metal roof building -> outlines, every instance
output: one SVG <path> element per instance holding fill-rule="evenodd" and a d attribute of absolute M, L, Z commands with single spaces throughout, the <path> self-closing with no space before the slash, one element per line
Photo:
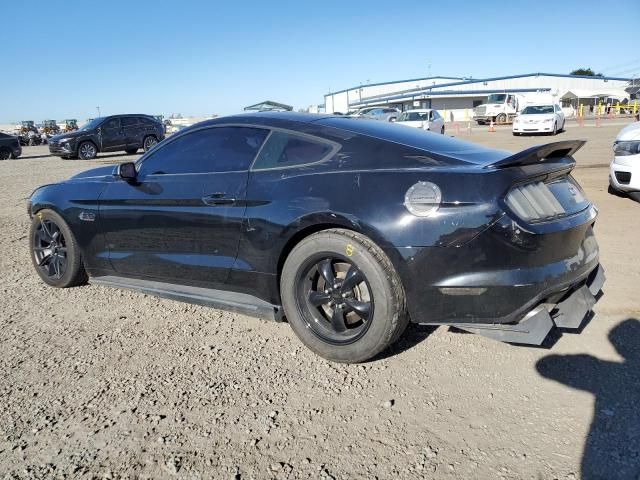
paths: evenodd
<path fill-rule="evenodd" d="M 568 106 L 580 103 L 591 104 L 599 98 L 616 98 L 622 100 L 631 79 L 614 77 L 581 76 L 545 73 L 524 74 L 480 79 L 448 77 L 432 77 L 362 85 L 324 95 L 325 110 L 329 113 L 338 112 L 342 113 L 368 106 L 392 106 L 404 110 L 415 108 L 432 108 L 447 111 L 447 119 L 465 120 L 472 108 L 484 102 L 489 94 L 502 93 L 549 92 Z M 582 100 L 574 94 L 578 92 L 583 96 Z"/>

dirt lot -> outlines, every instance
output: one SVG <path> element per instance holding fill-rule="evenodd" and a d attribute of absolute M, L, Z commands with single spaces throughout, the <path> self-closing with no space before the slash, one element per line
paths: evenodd
<path fill-rule="evenodd" d="M 605 125 L 601 128 L 572 126 L 556 139 L 585 138 L 590 142 L 576 157 L 579 167 L 574 174 L 601 211 L 596 228 L 608 280 L 595 317 L 580 334 L 558 336 L 545 348 L 518 347 L 443 328 L 412 327 L 398 344 L 380 358 L 363 365 L 334 365 L 313 355 L 299 343 L 288 326 L 99 286 L 60 290 L 45 288 L 31 268 L 27 246 L 28 219 L 24 202 L 36 185 L 54 182 L 93 165 L 124 160 L 125 156 L 101 157 L 95 162 L 65 161 L 48 157 L 46 147 L 25 148 L 24 158 L 0 163 L 1 272 L 0 337 L 0 472 L 7 478 L 430 478 L 532 479 L 637 478 L 640 473 L 640 298 L 640 263 L 635 242 L 640 238 L 640 204 L 607 193 L 607 166 L 611 156 L 611 144 L 621 125 Z M 459 137 L 514 151 L 551 138 L 514 138 L 505 127 L 492 134 L 477 126 L 471 134 L 462 129 Z"/>

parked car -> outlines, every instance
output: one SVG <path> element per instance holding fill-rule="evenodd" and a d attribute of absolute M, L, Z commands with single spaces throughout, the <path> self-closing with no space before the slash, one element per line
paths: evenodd
<path fill-rule="evenodd" d="M 51 287 L 70 287 L 88 281 L 279 320 L 284 317 L 304 344 L 322 357 L 339 362 L 362 362 L 376 355 L 400 337 L 408 322 L 458 327 L 504 341 L 540 344 L 553 327 L 576 329 L 591 309 L 604 281 L 593 230 L 597 212 L 570 174 L 575 165 L 572 155 L 585 142 L 567 141 L 535 147 L 513 154 L 385 123 L 338 116 L 266 112 L 218 118 L 197 124 L 172 136 L 134 162 L 91 169 L 62 182 L 38 188 L 29 199 L 31 257 L 37 274 Z"/>
<path fill-rule="evenodd" d="M 421 129 L 432 132 L 444 134 L 445 130 L 444 120 L 436 110 L 428 109 L 415 109 L 413 110 L 408 110 L 400 114 L 396 122 L 400 125 L 403 125 Z"/>
<path fill-rule="evenodd" d="M 614 154 L 614 158 L 610 165 L 610 172 L 609 176 L 610 188 L 619 192 L 625 193 L 636 200 L 640 202 L 640 122 L 635 122 L 621 129 L 613 145 Z"/>
<path fill-rule="evenodd" d="M 49 138 L 49 149 L 51 154 L 65 158 L 93 159 L 100 152 L 124 151 L 129 154 L 135 154 L 141 147 L 146 152 L 159 142 L 164 139 L 164 125 L 151 115 L 130 114 L 128 115 L 116 115 L 92 119 L 80 129 L 63 133 Z"/>
<path fill-rule="evenodd" d="M 512 131 L 514 136 L 525 134 L 538 133 L 550 133 L 554 135 L 564 130 L 565 126 L 565 116 L 561 108 L 558 104 L 546 104 L 544 105 L 529 105 L 516 115 L 513 122 Z"/>
<path fill-rule="evenodd" d="M 394 108 L 380 107 L 369 107 L 367 108 L 363 108 L 355 112 L 351 116 L 365 119 L 378 120 L 391 122 L 396 121 L 400 111 Z"/>
<path fill-rule="evenodd" d="M 0 132 L 0 160 L 6 160 L 12 158 L 18 158 L 22 154 L 22 150 L 19 138 L 17 136 L 13 136 Z"/>

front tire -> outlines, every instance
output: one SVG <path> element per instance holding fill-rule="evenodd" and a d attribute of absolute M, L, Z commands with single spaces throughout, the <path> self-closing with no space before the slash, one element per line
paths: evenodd
<path fill-rule="evenodd" d="M 502 113 L 496 116 L 496 123 L 499 124 L 506 124 L 507 120 L 507 118 L 506 114 Z"/>
<path fill-rule="evenodd" d="M 445 134 L 445 126 L 442 126 L 440 133 L 443 135 Z"/>
<path fill-rule="evenodd" d="M 30 229 L 31 255 L 33 264 L 40 278 L 48 285 L 59 288 L 66 288 L 82 284 L 87 281 L 87 275 L 84 269 L 80 250 L 72 232 L 63 218 L 53 210 L 45 209 L 36 213 L 32 220 Z"/>
<path fill-rule="evenodd" d="M 96 145 L 89 141 L 87 141 L 80 144 L 78 148 L 78 158 L 85 160 L 89 160 L 94 159 L 97 155 L 97 150 Z"/>
<path fill-rule="evenodd" d="M 0 149 L 0 160 L 7 160 L 11 158 L 12 158 L 12 153 L 10 149 L 8 148 L 3 147 L 1 148 Z"/>
<path fill-rule="evenodd" d="M 385 349 L 402 334 L 409 320 L 406 312 L 404 292 L 400 278 L 385 253 L 367 237 L 351 231 L 340 229 L 331 229 L 314 234 L 304 239 L 291 251 L 284 264 L 281 279 L 281 295 L 285 314 L 294 332 L 306 346 L 319 355 L 331 361 L 350 363 L 363 362 L 373 357 Z"/>

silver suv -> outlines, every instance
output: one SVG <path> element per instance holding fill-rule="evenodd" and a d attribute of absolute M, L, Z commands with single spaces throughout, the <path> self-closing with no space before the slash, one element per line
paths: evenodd
<path fill-rule="evenodd" d="M 396 121 L 400 113 L 400 111 L 394 108 L 382 107 L 366 107 L 368 108 L 363 108 L 355 112 L 352 116 L 362 118 L 385 121 L 392 122 Z"/>

